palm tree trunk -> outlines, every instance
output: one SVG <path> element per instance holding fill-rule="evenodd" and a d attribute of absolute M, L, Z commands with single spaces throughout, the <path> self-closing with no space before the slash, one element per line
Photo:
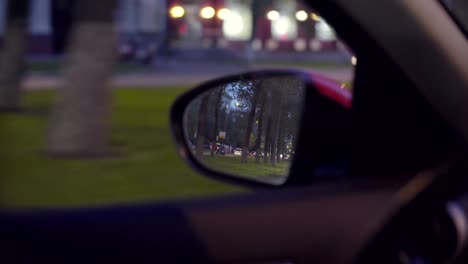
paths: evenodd
<path fill-rule="evenodd" d="M 25 39 L 27 34 L 28 26 L 28 19 L 30 3 L 30 0 L 12 0 L 8 1 L 6 26 L 2 51 L 0 55 L 0 111 L 16 111 L 20 109 L 21 81 L 25 66 L 24 55 L 26 48 L 26 43 Z"/>
<path fill-rule="evenodd" d="M 111 92 L 108 86 L 108 81 L 111 76 L 116 59 L 116 43 L 113 20 L 113 11 L 116 4 L 116 0 L 101 0 L 98 4 L 91 0 L 81 0 L 75 2 L 76 19 L 70 42 L 69 55 L 65 70 L 65 84 L 59 91 L 57 102 L 53 112 L 48 137 L 47 151 L 53 155 L 79 157 L 99 156 L 109 154 L 109 133 L 109 123 Z"/>

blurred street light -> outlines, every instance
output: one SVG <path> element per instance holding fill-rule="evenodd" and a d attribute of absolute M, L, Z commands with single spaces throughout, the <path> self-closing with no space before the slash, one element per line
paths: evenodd
<path fill-rule="evenodd" d="M 200 12 L 200 16 L 204 19 L 210 19 L 214 17 L 216 12 L 214 8 L 210 6 L 209 6 L 202 8 Z"/>
<path fill-rule="evenodd" d="M 311 16 L 312 20 L 317 21 L 315 22 L 319 22 L 321 20 L 320 16 L 319 16 L 315 13 L 311 13 Z"/>
<path fill-rule="evenodd" d="M 273 31 L 274 29 L 276 33 L 281 36 L 287 34 L 292 26 L 292 19 L 290 19 L 287 17 L 282 17 L 277 20 L 277 21 L 274 25 Z"/>
<path fill-rule="evenodd" d="M 297 20 L 302 22 L 307 20 L 308 16 L 307 12 L 304 11 L 304 10 L 300 10 L 296 12 L 296 18 Z"/>
<path fill-rule="evenodd" d="M 217 17 L 222 20 L 225 20 L 231 13 L 231 11 L 227 8 L 220 8 L 222 9 L 218 10 Z"/>
<path fill-rule="evenodd" d="M 174 18 L 182 18 L 185 14 L 185 9 L 181 6 L 175 6 L 171 8 L 169 12 L 171 17 Z"/>
<path fill-rule="evenodd" d="M 302 51 L 306 50 L 307 46 L 307 44 L 306 40 L 302 38 L 298 38 L 294 43 L 293 45 L 295 50 L 298 51 Z"/>
<path fill-rule="evenodd" d="M 224 19 L 223 28 L 223 30 L 226 36 L 232 38 L 236 38 L 240 36 L 238 35 L 241 35 L 245 29 L 244 22 L 242 16 L 238 13 L 229 11 L 229 15 Z M 218 19 L 220 14 L 218 11 Z"/>
<path fill-rule="evenodd" d="M 353 66 L 357 65 L 357 58 L 354 56 L 352 56 L 351 61 L 352 65 L 355 65 Z"/>
<path fill-rule="evenodd" d="M 274 21 L 279 19 L 280 15 L 278 11 L 274 10 L 272 10 L 267 13 L 267 17 L 270 21 Z"/>

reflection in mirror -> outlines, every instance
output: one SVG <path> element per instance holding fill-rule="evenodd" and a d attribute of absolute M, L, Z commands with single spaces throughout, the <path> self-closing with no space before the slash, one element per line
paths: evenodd
<path fill-rule="evenodd" d="M 243 177 L 275 185 L 279 185 L 285 182 L 289 173 L 289 168 L 294 155 L 295 146 L 301 117 L 305 86 L 303 82 L 295 77 L 257 77 L 253 79 L 239 79 L 214 88 L 200 95 L 189 104 L 184 114 L 184 130 L 187 143 L 196 159 L 208 168 L 237 177 Z"/>

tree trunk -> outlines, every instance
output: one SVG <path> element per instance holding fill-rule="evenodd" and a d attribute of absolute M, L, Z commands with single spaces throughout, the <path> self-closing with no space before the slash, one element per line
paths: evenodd
<path fill-rule="evenodd" d="M 255 120 L 255 115 L 259 97 L 259 94 L 261 89 L 257 87 L 254 87 L 255 90 L 253 96 L 252 95 L 251 107 L 248 118 L 247 123 L 246 134 L 245 132 L 243 143 L 241 157 L 241 163 L 247 163 L 248 161 L 249 150 L 250 140 L 250 135 L 251 135 Z"/>
<path fill-rule="evenodd" d="M 267 126 L 265 131 L 265 135 L 264 152 L 264 163 L 267 163 L 268 161 L 268 155 L 270 152 L 270 144 L 271 140 L 270 137 L 271 125 L 272 121 L 270 116 L 268 116 L 267 121 Z"/>
<path fill-rule="evenodd" d="M 263 135 L 264 117 L 266 106 L 266 95 L 267 94 L 263 93 L 262 100 L 260 104 L 261 108 L 261 110 L 259 114 L 259 118 L 257 136 L 255 146 L 256 155 L 255 157 L 256 163 L 260 163 L 260 156 L 262 139 Z"/>
<path fill-rule="evenodd" d="M 199 117 L 197 131 L 197 136 L 195 142 L 195 147 L 196 157 L 202 160 L 203 154 L 206 129 L 207 118 L 209 102 L 209 95 L 205 95 L 202 99 L 199 111 Z"/>
<path fill-rule="evenodd" d="M 223 89 L 219 88 L 219 90 L 216 95 L 217 96 L 216 99 L 214 107 L 215 107 L 214 112 L 214 123 L 212 137 L 212 145 L 213 145 L 216 147 L 211 149 L 211 155 L 213 158 L 217 145 L 218 130 L 219 124 L 219 110 L 221 106 L 221 102 L 223 91 Z"/>
<path fill-rule="evenodd" d="M 63 156 L 80 157 L 100 156 L 109 154 L 109 115 L 111 94 L 108 84 L 116 59 L 116 45 L 113 20 L 113 12 L 116 2 L 115 0 L 102 0 L 97 4 L 91 0 L 81 0 L 75 2 L 75 24 L 71 35 L 68 60 L 65 69 L 65 84 L 58 92 L 58 99 L 52 116 L 48 138 L 48 152 L 53 155 Z"/>
<path fill-rule="evenodd" d="M 258 32 L 258 30 L 257 26 L 260 20 L 265 16 L 266 16 L 266 11 L 271 4 L 272 4 L 272 0 L 252 0 L 251 4 L 252 16 L 252 34 L 250 38 L 250 42 L 251 42 L 255 39 Z"/>
<path fill-rule="evenodd" d="M 296 149 L 296 142 L 297 138 L 296 137 L 298 136 L 293 136 L 291 140 L 291 146 L 289 150 L 290 151 L 289 155 L 289 157 L 290 155 L 289 160 L 293 160 L 292 159 L 295 153 Z"/>
<path fill-rule="evenodd" d="M 270 152 L 271 140 L 272 115 L 274 104 L 272 98 L 272 94 L 270 89 L 268 89 L 265 96 L 267 97 L 268 104 L 265 105 L 265 115 L 264 117 L 266 121 L 266 127 L 264 137 L 264 153 L 263 162 L 266 164 L 268 161 L 268 156 Z"/>
<path fill-rule="evenodd" d="M 283 141 L 284 143 L 283 136 L 283 130 L 280 122 L 279 128 L 279 132 L 277 140 L 277 145 L 276 160 L 278 164 L 279 162 L 280 164 L 282 155 L 283 147 Z"/>
<path fill-rule="evenodd" d="M 167 56 L 170 49 L 171 37 L 174 32 L 176 32 L 176 29 L 173 29 L 173 24 L 171 23 L 171 19 L 169 15 L 169 12 L 163 12 L 163 14 L 165 22 L 165 28 L 163 32 L 162 37 L 161 44 L 158 51 L 158 56 Z M 163 0 L 164 4 L 166 10 L 169 10 L 171 7 L 171 1 L 169 0 Z"/>
<path fill-rule="evenodd" d="M 273 2 L 270 0 L 252 0 L 251 2 L 252 18 L 252 30 L 250 38 L 249 43 L 246 50 L 246 55 L 248 60 L 252 62 L 255 57 L 255 51 L 252 46 L 253 42 L 257 37 L 258 33 L 258 27 L 259 23 L 266 14 L 266 11 L 271 4 Z"/>
<path fill-rule="evenodd" d="M 26 48 L 26 38 L 28 27 L 28 18 L 29 14 L 30 0 L 10 0 L 7 4 L 7 18 L 2 51 L 0 55 L 0 111 L 18 111 L 20 107 L 20 102 L 21 88 L 20 90 L 21 80 L 25 66 L 24 55 Z"/>
<path fill-rule="evenodd" d="M 272 166 L 276 166 L 276 158 L 278 150 L 278 141 L 280 129 L 281 121 L 282 110 L 282 106 L 283 98 L 282 97 L 279 93 L 277 96 L 277 100 L 279 100 L 278 109 L 276 113 L 274 114 L 273 131 L 271 153 L 270 159 Z"/>
<path fill-rule="evenodd" d="M 281 158 L 281 161 L 285 160 L 286 152 L 286 145 L 284 139 L 282 140 L 281 153 L 283 154 Z"/>

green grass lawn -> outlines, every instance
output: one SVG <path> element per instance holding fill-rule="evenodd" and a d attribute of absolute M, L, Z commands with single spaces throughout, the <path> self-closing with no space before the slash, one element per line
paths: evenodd
<path fill-rule="evenodd" d="M 45 60 L 43 61 L 31 61 L 27 63 L 27 71 L 31 73 L 37 73 L 56 74 L 60 73 L 63 69 L 64 62 L 60 60 Z M 135 63 L 118 63 L 115 67 L 115 73 L 126 73 L 141 72 L 147 69 L 148 67 L 141 64 Z"/>
<path fill-rule="evenodd" d="M 274 167 L 269 163 L 264 164 L 262 159 L 261 164 L 257 164 L 254 157 L 248 157 L 248 163 L 244 164 L 240 162 L 240 156 L 216 156 L 212 157 L 209 155 L 205 155 L 203 158 L 202 163 L 215 170 L 221 171 L 229 173 L 233 175 L 237 175 L 242 176 L 248 178 L 256 178 L 261 181 L 268 180 L 268 179 L 275 180 L 283 180 L 287 177 L 289 170 L 289 162 L 284 161 L 278 164 Z"/>
<path fill-rule="evenodd" d="M 162 88 L 158 89 L 131 89 L 115 90 L 113 95 L 112 144 L 123 155 L 118 158 L 98 160 L 58 160 L 47 157 L 43 152 L 48 117 L 55 94 L 53 91 L 31 91 L 26 93 L 24 99 L 24 114 L 0 114 L 0 158 L 1 162 L 0 187 L 0 207 L 5 208 L 32 207 L 72 207 L 158 200 L 205 196 L 244 191 L 244 189 L 208 179 L 194 172 L 177 156 L 168 127 L 168 110 L 175 97 L 185 90 L 182 88 Z"/>
<path fill-rule="evenodd" d="M 341 63 L 325 61 L 305 61 L 279 60 L 266 59 L 262 60 L 256 60 L 251 66 L 266 67 L 275 67 L 288 68 L 292 67 L 297 68 L 297 67 L 309 69 L 335 70 L 352 69 L 351 65 L 345 63 Z M 27 71 L 33 73 L 41 73 L 56 74 L 62 71 L 64 62 L 59 60 L 46 60 L 42 61 L 32 61 L 27 63 Z M 127 62 L 123 63 L 118 63 L 115 67 L 115 73 L 125 73 L 144 72 L 149 70 L 148 66 L 136 63 L 130 63 Z M 224 59 L 216 63 L 221 64 L 237 64 L 244 65 L 243 62 L 233 61 L 235 62 L 228 62 Z"/>

